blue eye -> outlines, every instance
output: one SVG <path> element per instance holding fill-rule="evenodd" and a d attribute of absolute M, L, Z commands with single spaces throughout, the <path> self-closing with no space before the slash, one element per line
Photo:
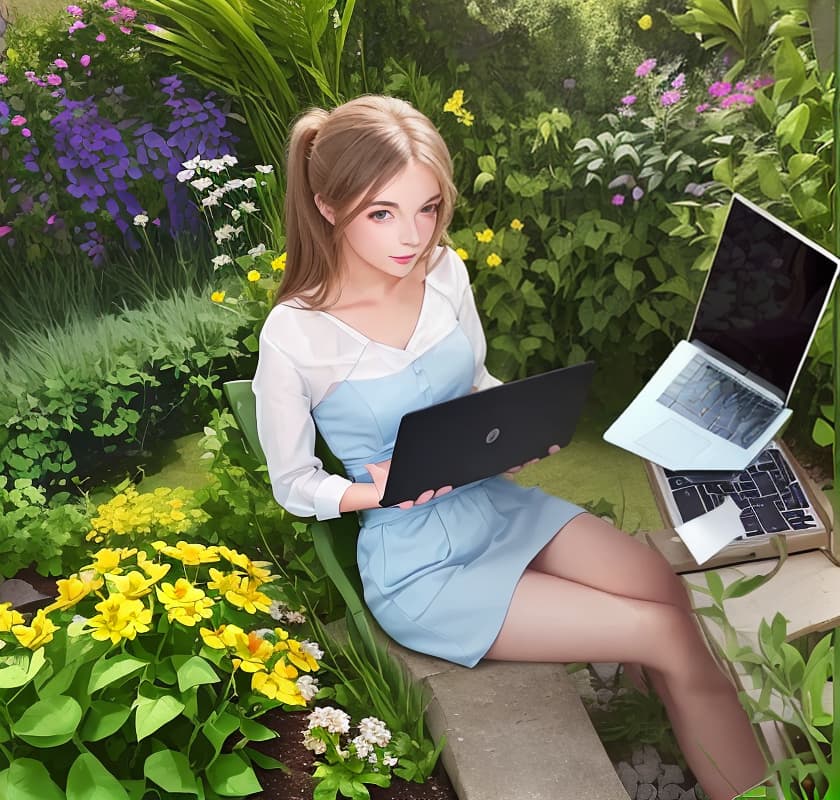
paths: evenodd
<path fill-rule="evenodd" d="M 423 207 L 421 210 L 422 213 L 433 214 L 437 213 L 439 207 L 437 203 L 433 203 Z"/>
<path fill-rule="evenodd" d="M 386 210 L 382 209 L 370 213 L 369 218 L 378 221 L 385 221 L 391 213 Z"/>

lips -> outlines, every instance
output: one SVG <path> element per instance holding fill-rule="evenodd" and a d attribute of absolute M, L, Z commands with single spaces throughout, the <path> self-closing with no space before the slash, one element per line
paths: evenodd
<path fill-rule="evenodd" d="M 415 255 L 410 255 L 406 256 L 391 256 L 390 258 L 399 264 L 404 265 L 408 263 L 414 259 Z"/>

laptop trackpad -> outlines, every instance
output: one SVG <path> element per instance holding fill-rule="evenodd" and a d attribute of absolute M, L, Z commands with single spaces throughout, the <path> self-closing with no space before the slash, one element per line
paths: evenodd
<path fill-rule="evenodd" d="M 675 420 L 667 420 L 635 441 L 657 455 L 663 456 L 672 461 L 677 457 L 688 462 L 709 447 L 710 443 L 705 437 L 696 433 L 689 427 Z"/>

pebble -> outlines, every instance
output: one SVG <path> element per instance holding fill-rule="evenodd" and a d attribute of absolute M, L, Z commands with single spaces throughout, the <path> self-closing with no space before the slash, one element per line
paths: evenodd
<path fill-rule="evenodd" d="M 645 782 L 639 784 L 636 795 L 636 800 L 654 800 L 657 796 L 657 790 L 653 784 Z"/>
<path fill-rule="evenodd" d="M 685 779 L 682 769 L 678 765 L 672 764 L 662 765 L 658 783 L 660 790 L 664 785 L 671 784 L 683 784 Z"/>
<path fill-rule="evenodd" d="M 630 798 L 635 798 L 640 781 L 638 774 L 633 767 L 626 762 L 622 761 L 615 765 L 616 772 Z"/>
<path fill-rule="evenodd" d="M 595 695 L 598 703 L 602 705 L 608 705 L 614 696 L 614 692 L 606 688 L 598 689 Z"/>
<path fill-rule="evenodd" d="M 680 800 L 686 794 L 684 789 L 679 785 L 672 783 L 668 783 L 666 784 L 661 784 L 658 793 L 659 800 Z"/>

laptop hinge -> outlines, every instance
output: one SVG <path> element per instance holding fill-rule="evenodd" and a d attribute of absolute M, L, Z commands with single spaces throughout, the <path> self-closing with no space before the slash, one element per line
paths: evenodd
<path fill-rule="evenodd" d="M 785 407 L 786 393 L 770 382 L 763 378 L 748 370 L 731 358 L 723 354 L 699 340 L 693 339 L 691 344 L 712 358 L 723 363 L 744 377 L 752 383 L 760 387 L 777 399 L 781 407 Z"/>

